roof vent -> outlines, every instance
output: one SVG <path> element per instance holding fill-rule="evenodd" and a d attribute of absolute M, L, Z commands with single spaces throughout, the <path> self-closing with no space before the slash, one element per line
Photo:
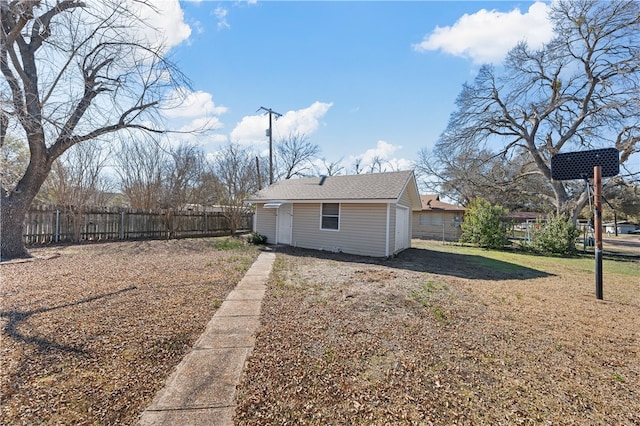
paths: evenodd
<path fill-rule="evenodd" d="M 327 177 L 326 175 L 322 175 L 320 180 L 319 184 L 321 187 L 324 183 Z"/>

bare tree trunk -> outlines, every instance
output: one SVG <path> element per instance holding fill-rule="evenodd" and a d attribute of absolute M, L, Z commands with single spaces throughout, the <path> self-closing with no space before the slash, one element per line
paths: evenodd
<path fill-rule="evenodd" d="M 24 228 L 24 219 L 28 210 L 30 203 L 26 203 L 21 200 L 13 201 L 3 197 L 2 204 L 2 208 L 0 218 L 0 236 L 1 248 L 0 257 L 3 259 L 10 259 L 15 258 L 28 257 L 28 253 L 25 246 L 23 238 Z"/>
<path fill-rule="evenodd" d="M 164 46 L 150 37 L 136 36 L 136 29 L 144 25 L 136 13 L 118 1 L 85 2 L 77 0 L 0 1 L 0 25 L 0 90 L 3 104 L 0 116 L 0 143 L 4 144 L 7 135 L 28 141 L 30 156 L 29 164 L 14 189 L 0 185 L 0 210 L 2 229 L 2 258 L 26 255 L 26 250 L 22 238 L 23 220 L 31 203 L 50 172 L 53 162 L 74 145 L 129 129 L 146 133 L 163 134 L 168 131 L 152 123 L 154 117 L 147 114 L 158 109 L 165 101 L 180 101 L 170 89 L 182 86 L 185 80 L 179 70 L 164 57 Z M 151 1 L 139 0 L 136 5 L 154 9 Z M 132 31 L 124 31 L 129 25 Z"/>

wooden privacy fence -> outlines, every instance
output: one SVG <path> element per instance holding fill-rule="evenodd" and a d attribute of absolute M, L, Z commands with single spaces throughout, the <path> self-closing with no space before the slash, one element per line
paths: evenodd
<path fill-rule="evenodd" d="M 229 219 L 221 212 L 169 211 L 150 211 L 134 209 L 112 208 L 94 208 L 83 210 L 73 210 L 49 206 L 33 206 L 25 217 L 23 237 L 26 245 L 71 242 L 109 240 L 154 239 L 221 235 L 230 232 Z M 237 231 L 245 231 L 252 229 L 252 213 L 242 213 Z"/>

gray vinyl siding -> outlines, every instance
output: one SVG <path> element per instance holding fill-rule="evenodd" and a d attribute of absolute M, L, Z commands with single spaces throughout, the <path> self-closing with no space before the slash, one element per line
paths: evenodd
<path fill-rule="evenodd" d="M 453 225 L 455 216 L 462 217 L 462 213 L 442 212 L 417 211 L 412 213 L 412 238 L 443 240 L 443 230 L 444 232 L 444 241 L 458 241 L 461 233 L 461 227 Z M 423 223 L 422 225 L 420 219 L 421 215 L 424 215 Z"/>
<path fill-rule="evenodd" d="M 258 204 L 256 208 L 256 212 L 255 227 L 256 232 L 267 237 L 267 243 L 271 244 L 275 243 L 276 239 L 276 215 L 277 209 L 267 209 L 263 208 L 264 204 Z"/>
<path fill-rule="evenodd" d="M 411 239 L 413 235 L 413 213 L 411 210 L 411 203 L 410 199 L 409 192 L 405 189 L 402 194 L 398 203 L 398 204 L 409 208 L 410 209 L 409 213 L 409 217 L 408 224 L 409 228 L 408 232 L 409 238 L 409 247 L 411 247 Z M 395 217 L 393 222 L 395 225 Z M 395 248 L 395 242 L 393 246 Z M 394 234 L 395 236 L 395 231 Z"/>
<path fill-rule="evenodd" d="M 411 203 L 408 191 L 405 190 L 402 194 L 399 200 L 398 204 L 406 207 L 411 208 Z"/>
<path fill-rule="evenodd" d="M 395 233 L 396 217 L 396 213 L 397 205 L 394 203 L 389 205 L 389 243 L 388 250 L 389 254 L 393 254 L 395 250 L 395 239 L 396 231 Z"/>
<path fill-rule="evenodd" d="M 378 257 L 383 257 L 388 254 L 385 251 L 387 204 L 382 203 L 374 204 L 344 203 L 340 205 L 339 230 L 320 230 L 321 203 L 301 203 L 294 206 L 295 215 L 293 220 L 292 245 L 299 247 Z M 390 238 L 394 237 L 390 233 Z"/>

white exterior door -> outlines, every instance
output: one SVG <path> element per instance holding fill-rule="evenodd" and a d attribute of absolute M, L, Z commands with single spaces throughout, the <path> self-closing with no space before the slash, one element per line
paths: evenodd
<path fill-rule="evenodd" d="M 293 219 L 292 204 L 287 203 L 282 205 L 278 208 L 277 217 L 277 233 L 276 244 L 285 244 L 290 245 L 292 237 L 292 225 Z"/>
<path fill-rule="evenodd" d="M 396 210 L 395 243 L 395 252 L 402 250 L 409 247 L 409 215 L 410 209 L 402 206 L 397 206 Z"/>

